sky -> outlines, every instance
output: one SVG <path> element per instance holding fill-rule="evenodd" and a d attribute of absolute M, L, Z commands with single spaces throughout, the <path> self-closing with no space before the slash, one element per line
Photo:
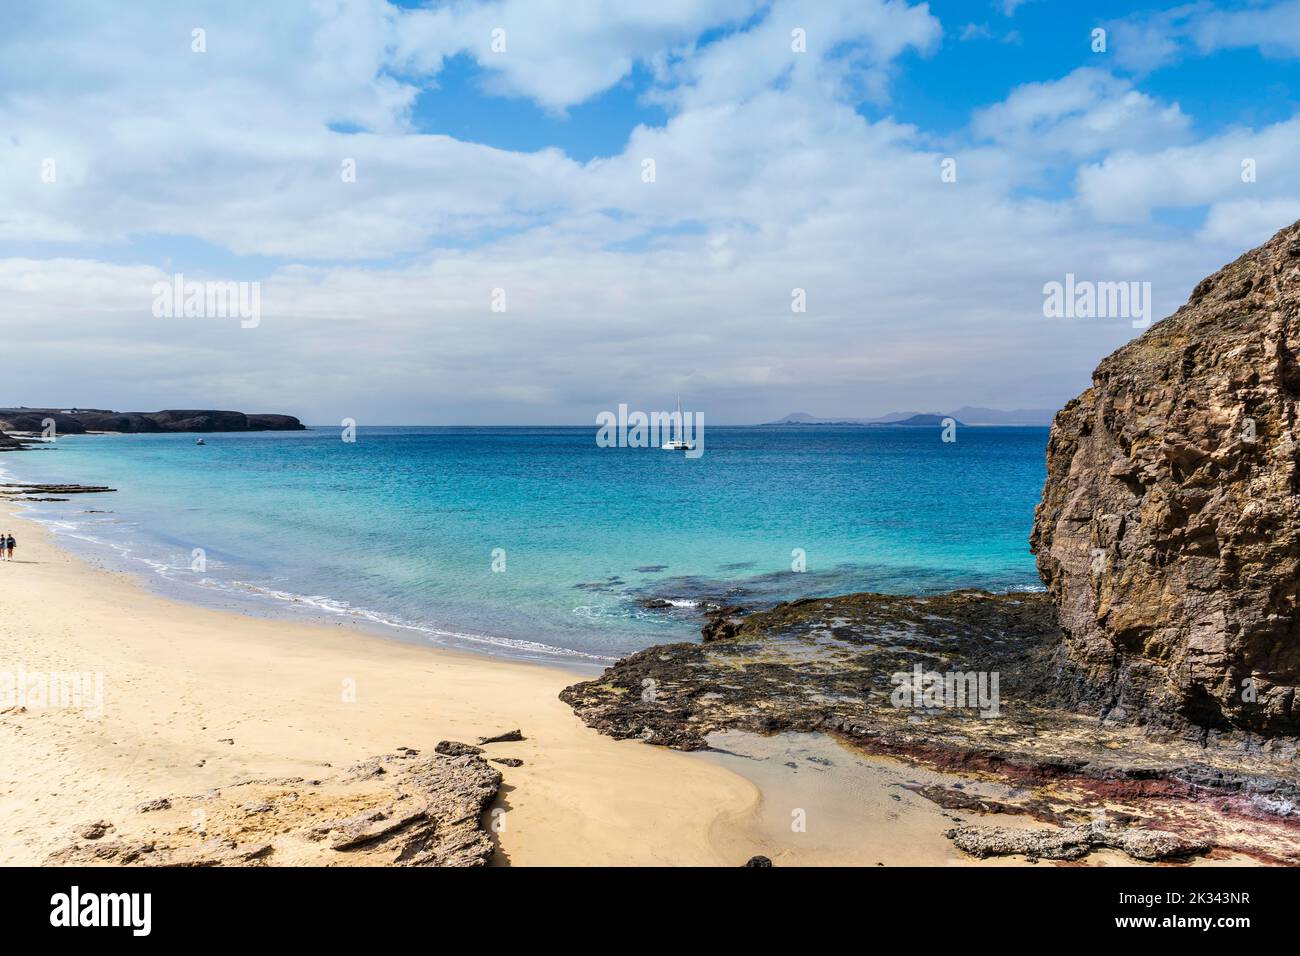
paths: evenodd
<path fill-rule="evenodd" d="M 212 407 L 293 414 L 314 424 L 593 424 L 601 410 L 687 408 L 716 424 L 765 422 L 795 411 L 849 417 L 961 407 L 1056 408 L 1088 386 L 1097 361 L 1140 332 L 1127 317 L 1045 317 L 1044 284 L 1066 280 L 1149 283 L 1155 319 L 1176 310 L 1200 279 L 1300 217 L 1300 0 L 1167 5 L 1053 0 L 657 0 L 653 4 L 567 0 L 86 3 L 45 0 L 0 9 L 0 406 Z M 247 283 L 258 292 L 259 317 L 158 314 L 157 289 L 180 274 L 188 282 Z"/>

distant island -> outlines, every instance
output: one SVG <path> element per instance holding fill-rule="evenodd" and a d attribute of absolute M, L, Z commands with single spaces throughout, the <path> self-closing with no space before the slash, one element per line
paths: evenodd
<path fill-rule="evenodd" d="M 52 421 L 56 435 L 96 433 L 151 433 L 281 431 L 305 430 L 305 426 L 296 417 L 279 414 L 252 414 L 223 410 L 166 410 L 155 412 L 119 412 L 103 409 L 63 408 L 0 408 L 0 448 L 12 448 L 19 444 L 16 439 L 9 438 L 6 433 L 41 434 Z"/>
<path fill-rule="evenodd" d="M 950 412 L 895 412 L 874 418 L 820 417 L 803 412 L 794 412 L 777 421 L 761 423 L 766 426 L 803 425 L 834 426 L 859 426 L 929 427 L 941 425 L 945 419 L 953 419 L 960 425 L 986 426 L 990 425 L 1047 427 L 1052 424 L 1055 412 L 1048 409 L 1031 409 L 1005 410 L 968 406 L 964 406 Z"/>

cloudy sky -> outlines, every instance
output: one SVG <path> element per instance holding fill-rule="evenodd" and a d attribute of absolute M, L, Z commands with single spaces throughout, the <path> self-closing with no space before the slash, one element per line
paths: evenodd
<path fill-rule="evenodd" d="M 1096 361 L 1136 333 L 1127 319 L 1045 319 L 1043 283 L 1065 279 L 1151 282 L 1157 318 L 1178 307 L 1201 277 L 1300 217 L 1300 1 L 1168 5 L 1051 0 L 656 0 L 652 3 L 577 0 L 74 3 L 44 0 L 0 8 L 0 404 L 228 408 L 294 413 L 312 423 L 591 423 L 600 409 L 670 407 L 678 394 L 714 424 L 764 421 L 795 410 L 843 416 L 960 406 L 1056 407 L 1086 386 Z M 187 280 L 259 282 L 261 323 L 244 329 L 237 318 L 155 316 L 153 286 L 181 273 Z M 794 289 L 805 290 L 806 312 L 792 311 Z"/>

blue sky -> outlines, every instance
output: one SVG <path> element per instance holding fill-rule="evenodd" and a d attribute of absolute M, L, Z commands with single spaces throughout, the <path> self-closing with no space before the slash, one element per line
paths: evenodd
<path fill-rule="evenodd" d="M 1112 0 L 1083 4 L 1031 0 L 1007 17 L 999 4 L 982 0 L 933 0 L 927 5 L 945 26 L 939 50 L 909 53 L 901 57 L 888 103 L 857 103 L 864 116 L 875 119 L 889 116 L 938 136 L 959 142 L 972 110 L 998 102 L 1027 79 L 1056 77 L 1074 67 L 1097 65 L 1091 48 L 1091 29 L 1133 16 L 1136 12 L 1169 10 L 1168 5 L 1144 5 Z M 511 150 L 531 151 L 554 146 L 580 162 L 619 154 L 637 125 L 662 126 L 669 116 L 662 107 L 645 99 L 655 80 L 642 63 L 615 85 L 557 114 L 526 98 L 486 94 L 482 88 L 489 73 L 467 52 L 450 58 L 433 82 L 422 91 L 411 116 L 413 129 Z M 1265 55 L 1254 46 L 1181 59 L 1150 71 L 1115 63 L 1116 73 L 1141 77 L 1143 90 L 1181 104 L 1203 135 L 1237 124 L 1262 125 L 1289 118 L 1295 111 L 1300 80 L 1300 61 Z M 734 35 L 740 27 L 713 31 L 701 40 L 702 47 Z M 401 3 L 404 8 L 419 8 L 420 3 Z"/>
<path fill-rule="evenodd" d="M 1300 1 L 1173 4 L 868 0 L 664 0 L 654 5 L 508 0 L 424 4 L 361 0 L 287 8 L 246 3 L 142 4 L 115 10 L 63 0 L 0 12 L 0 318 L 23 332 L 27 360 L 8 374 L 0 404 L 207 405 L 287 411 L 315 421 L 517 423 L 584 422 L 622 402 L 651 409 L 679 393 L 716 422 L 753 422 L 795 411 L 862 416 L 902 408 L 1057 406 L 1084 387 L 1096 362 L 1135 333 L 1130 321 L 1045 319 L 1042 286 L 1063 276 L 1152 283 L 1157 317 L 1175 309 L 1201 277 L 1300 217 L 1295 93 L 1300 69 Z M 196 281 L 259 281 L 264 315 L 255 329 L 216 319 L 164 320 L 151 314 L 151 288 L 179 272 Z M 956 161 L 956 182 L 940 182 L 942 160 Z M 1090 49 L 1095 28 L 1106 30 L 1106 51 Z M 794 290 L 804 290 L 807 312 L 791 311 Z"/>

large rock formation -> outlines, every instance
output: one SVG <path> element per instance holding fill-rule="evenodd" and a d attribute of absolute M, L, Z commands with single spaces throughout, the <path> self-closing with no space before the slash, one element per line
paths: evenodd
<path fill-rule="evenodd" d="M 1091 388 L 1057 414 L 1047 451 L 1048 476 L 1031 540 L 1041 574 L 1054 597 L 1081 695 L 1112 717 L 1252 730 L 1268 735 L 1300 733 L 1300 619 L 1296 616 L 1300 571 L 1300 477 L 1297 471 L 1297 414 L 1300 396 L 1300 222 L 1198 284 L 1187 304 L 1100 363 Z"/>
<path fill-rule="evenodd" d="M 306 427 L 295 417 L 276 414 L 246 414 L 241 412 L 218 410 L 165 410 L 151 413 L 133 412 L 122 413 L 101 409 L 20 408 L 0 408 L 0 429 L 16 432 L 42 433 L 47 420 L 53 420 L 57 435 L 80 434 L 88 432 L 147 433 L 170 432 L 223 432 L 289 430 L 302 430 Z"/>

